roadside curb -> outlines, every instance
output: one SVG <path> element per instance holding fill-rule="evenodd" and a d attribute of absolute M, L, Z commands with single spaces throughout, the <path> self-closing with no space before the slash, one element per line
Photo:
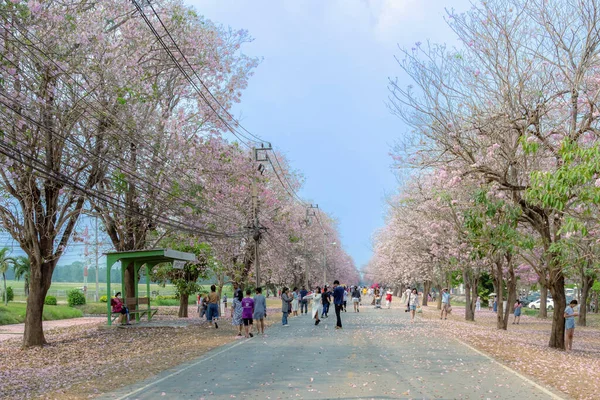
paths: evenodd
<path fill-rule="evenodd" d="M 459 339 L 453 338 L 458 342 L 476 353 L 488 359 L 492 362 L 500 366 L 509 372 L 515 375 L 529 384 L 535 387 L 542 392 L 547 395 L 553 400 L 567 400 L 570 398 L 562 397 L 554 392 L 549 388 L 547 388 L 533 381 L 527 377 L 506 365 L 500 362 L 491 356 L 479 350 Z"/>

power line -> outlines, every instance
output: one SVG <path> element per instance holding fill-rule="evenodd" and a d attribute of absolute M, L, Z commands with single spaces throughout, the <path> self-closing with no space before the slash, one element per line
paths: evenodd
<path fill-rule="evenodd" d="M 250 139 L 233 128 L 214 108 L 210 102 L 196 85 L 188 74 L 182 67 L 171 51 L 162 39 L 161 35 L 157 32 L 152 23 L 148 18 L 137 0 L 131 0 L 136 8 L 154 35 L 179 69 L 190 82 L 201 97 L 216 115 L 239 140 L 240 136 L 249 141 L 259 144 L 266 142 L 264 140 L 250 132 L 238 122 L 218 100 L 204 83 L 175 40 L 150 2 L 147 3 L 150 8 L 171 41 L 193 74 L 211 97 L 233 122 L 237 126 L 249 135 L 257 140 Z M 280 183 L 291 197 L 299 201 L 302 205 L 306 204 L 298 195 L 288 179 L 279 161 L 275 152 L 273 152 L 276 162 L 281 170 L 285 180 L 288 184 L 288 189 L 281 178 L 276 171 L 275 165 L 269 160 Z M 248 144 L 244 143 L 246 146 L 250 147 Z"/>
<path fill-rule="evenodd" d="M 0 16 L 13 27 L 15 28 L 28 39 L 27 43 L 22 42 L 9 28 L 7 31 L 21 46 L 17 46 L 23 55 L 28 56 L 22 48 L 31 47 L 43 55 L 53 64 L 77 86 L 86 91 L 88 90 L 85 88 L 46 53 L 34 44 L 31 36 L 39 42 L 44 43 L 41 39 L 27 29 L 17 25 L 13 22 L 8 20 L 4 14 L 0 12 Z M 113 123 L 117 123 L 122 131 L 124 126 L 129 129 L 135 129 L 130 123 L 122 121 L 115 117 L 110 110 L 100 110 L 92 103 L 88 102 L 84 96 L 80 98 L 85 103 L 87 107 L 99 113 L 102 118 L 106 118 Z M 160 191 L 168 193 L 169 196 L 182 201 L 184 204 L 191 202 L 168 192 L 151 181 L 147 180 L 136 173 L 130 171 L 122 167 L 127 163 L 118 163 L 117 168 L 121 171 L 126 172 L 130 177 L 135 178 L 151 186 Z M 66 136 L 62 136 L 66 140 L 70 141 L 75 145 L 86 151 L 99 160 L 105 161 L 105 159 L 90 152 L 78 143 Z M 238 222 L 228 219 L 228 218 L 196 205 L 197 209 L 224 219 L 236 224 Z M 151 150 L 152 145 L 144 141 L 143 137 L 136 137 Z M 129 142 L 130 139 L 121 134 L 116 134 L 117 137 Z M 167 163 L 171 160 L 159 156 L 161 162 Z M 84 112 L 80 116 L 91 122 L 88 116 Z M 32 54 L 39 62 L 44 62 L 37 55 Z M 184 169 L 182 172 L 190 179 L 190 175 Z M 39 126 L 40 123 L 28 117 L 26 117 Z M 22 69 L 19 68 L 22 75 L 27 76 Z M 9 61 L 17 69 L 19 66 Z M 55 132 L 56 135 L 61 136 L 60 133 Z M 59 86 L 58 90 L 62 91 Z M 69 95 L 64 92 L 63 94 Z M 19 114 L 23 117 L 26 116 Z M 111 165 L 110 161 L 107 161 Z"/>
<path fill-rule="evenodd" d="M 156 217 L 134 209 L 131 209 L 121 205 L 116 201 L 104 194 L 93 189 L 84 187 L 75 180 L 61 173 L 48 171 L 45 165 L 40 162 L 36 159 L 19 152 L 19 150 L 2 140 L 0 140 L 0 154 L 4 154 L 5 156 L 31 168 L 34 174 L 61 184 L 65 184 L 77 191 L 88 196 L 104 201 L 125 212 L 125 214 L 135 214 L 143 217 L 151 221 L 156 221 L 162 225 L 192 233 L 201 234 L 211 237 L 235 237 L 240 233 L 227 233 L 207 231 L 203 231 L 192 225 L 183 223 L 168 217 Z M 29 158 L 29 162 L 22 159 Z M 37 165 L 41 164 L 41 167 Z"/>

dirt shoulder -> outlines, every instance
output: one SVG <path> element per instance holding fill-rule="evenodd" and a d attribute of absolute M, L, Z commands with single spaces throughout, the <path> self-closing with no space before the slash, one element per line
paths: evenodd
<path fill-rule="evenodd" d="M 194 359 L 219 346 L 235 341 L 237 332 L 228 318 L 222 320 L 218 329 L 209 329 L 207 323 L 198 319 L 194 306 L 190 308 L 190 318 L 184 324 L 174 316 L 166 315 L 159 316 L 156 321 L 165 321 L 165 326 L 121 328 L 107 328 L 104 321 L 94 324 L 73 325 L 46 330 L 46 339 L 50 344 L 42 348 L 21 349 L 21 338 L 15 338 L 0 342 L 0 356 L 3 361 L 0 365 L 0 398 L 52 398 L 71 399 L 92 398 L 119 388 L 151 377 L 164 370 Z M 280 314 L 273 309 L 267 323 L 271 324 L 279 321 Z"/>
<path fill-rule="evenodd" d="M 487 310 L 483 310 L 477 313 L 475 322 L 464 321 L 464 307 L 453 307 L 452 315 L 445 321 L 439 320 L 439 311 L 434 307 L 424 307 L 423 318 L 431 320 L 438 320 L 443 327 L 444 333 L 452 336 L 491 356 L 495 359 L 528 377 L 534 381 L 554 388 L 576 399 L 600 399 L 600 329 L 596 327 L 576 327 L 573 351 L 567 352 L 548 348 L 552 320 L 522 315 L 520 325 L 513 325 L 511 316 L 507 332 L 496 328 L 496 314 Z"/>

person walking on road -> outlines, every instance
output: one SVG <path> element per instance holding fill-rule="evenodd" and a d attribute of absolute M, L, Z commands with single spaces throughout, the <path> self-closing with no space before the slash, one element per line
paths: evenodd
<path fill-rule="evenodd" d="M 328 288 L 326 284 L 323 289 L 321 297 L 322 299 L 322 313 L 321 318 L 328 318 L 328 314 L 330 303 L 330 293 Z"/>
<path fill-rule="evenodd" d="M 262 289 L 263 288 L 259 287 L 255 289 L 256 293 L 254 297 L 254 305 L 253 318 L 256 322 L 255 327 L 256 325 L 256 330 L 257 334 L 260 333 L 264 336 L 264 326 L 265 328 L 264 320 L 267 315 L 266 303 L 266 299 L 262 293 Z"/>
<path fill-rule="evenodd" d="M 448 310 L 450 309 L 450 296 L 446 287 L 442 291 L 442 306 L 440 319 L 447 319 Z"/>
<path fill-rule="evenodd" d="M 292 294 L 293 298 L 292 303 L 292 316 L 298 316 L 299 302 L 299 295 L 297 287 L 294 287 L 293 290 Z"/>
<path fill-rule="evenodd" d="M 333 293 L 334 305 L 336 317 L 336 329 L 342 329 L 341 312 L 343 308 L 344 298 L 344 292 L 345 294 L 344 288 L 340 285 L 338 280 L 334 280 L 334 289 Z"/>
<path fill-rule="evenodd" d="M 568 352 L 572 350 L 572 345 L 575 327 L 575 321 L 574 317 L 580 314 L 574 310 L 575 306 L 578 304 L 577 300 L 572 300 L 569 305 L 565 309 L 564 313 L 566 334 L 566 339 L 565 348 Z"/>
<path fill-rule="evenodd" d="M 354 287 L 353 291 L 352 292 L 352 301 L 354 309 L 355 312 L 359 312 L 359 306 L 361 298 L 361 292 L 358 287 Z"/>
<path fill-rule="evenodd" d="M 251 290 L 247 288 L 246 293 L 246 297 L 241 301 L 242 309 L 242 316 L 243 324 L 245 328 L 245 338 L 253 337 L 253 335 L 250 328 L 253 324 L 254 301 L 251 297 Z"/>
<path fill-rule="evenodd" d="M 303 285 L 300 291 L 300 306 L 301 314 L 308 314 L 308 300 L 306 297 L 308 294 L 308 292 L 304 286 Z"/>
<path fill-rule="evenodd" d="M 347 312 L 347 307 L 348 291 L 346 287 L 343 287 L 344 292 L 343 297 L 343 311 L 346 312 Z"/>
<path fill-rule="evenodd" d="M 322 303 L 322 297 L 321 288 L 317 287 L 313 294 L 307 296 L 312 302 L 311 315 L 314 320 L 315 318 L 315 325 L 318 325 L 320 322 L 319 315 L 321 314 L 323 306 Z"/>
<path fill-rule="evenodd" d="M 243 295 L 241 289 L 237 289 L 235 293 L 232 304 L 231 311 L 232 321 L 232 325 L 237 326 L 238 328 L 238 332 L 237 336 L 242 336 L 243 316 L 243 312 L 242 303 Z"/>
<path fill-rule="evenodd" d="M 282 325 L 284 326 L 288 326 L 288 316 L 290 308 L 290 304 L 293 300 L 293 298 L 289 293 L 289 289 L 286 287 L 284 287 L 281 297 L 282 303 Z"/>
<path fill-rule="evenodd" d="M 410 311 L 411 319 L 411 323 L 414 323 L 415 313 L 416 315 L 416 309 L 419 303 L 417 288 L 413 288 L 410 293 L 408 297 L 408 306 Z"/>
<path fill-rule="evenodd" d="M 480 311 L 481 309 L 481 298 L 478 296 L 476 300 L 476 310 L 474 311 Z"/>
<path fill-rule="evenodd" d="M 517 301 L 514 306 L 514 317 L 513 324 L 519 324 L 520 320 L 521 313 L 522 309 L 522 304 L 520 300 L 517 300 Z"/>
<path fill-rule="evenodd" d="M 388 290 L 386 293 L 386 305 L 389 310 L 391 308 L 392 298 L 393 294 L 391 290 Z"/>
<path fill-rule="evenodd" d="M 207 318 L 209 322 L 209 326 L 212 327 L 213 319 L 215 328 L 218 328 L 219 308 L 220 299 L 216 291 L 216 286 L 211 284 L 211 291 L 207 297 L 208 301 L 207 312 Z"/>

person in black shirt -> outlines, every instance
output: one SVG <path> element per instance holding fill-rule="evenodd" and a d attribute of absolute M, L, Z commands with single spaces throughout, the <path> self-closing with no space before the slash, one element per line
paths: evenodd
<path fill-rule="evenodd" d="M 343 287 L 339 285 L 339 281 L 335 279 L 334 284 L 334 289 L 333 293 L 335 313 L 337 318 L 336 325 L 336 329 L 342 329 L 341 315 L 340 313 L 344 306 L 343 304 L 345 291 Z"/>
<path fill-rule="evenodd" d="M 328 287 L 326 285 L 323 290 L 322 297 L 322 299 L 323 309 L 321 318 L 328 318 L 328 312 L 330 304 L 330 299 L 331 293 Z"/>
<path fill-rule="evenodd" d="M 355 312 L 359 312 L 359 305 L 361 297 L 360 289 L 358 287 L 354 287 L 354 288 L 351 295 L 352 296 L 352 300 Z"/>
<path fill-rule="evenodd" d="M 301 290 L 300 291 L 300 302 L 301 314 L 308 314 L 308 299 L 304 298 L 308 295 L 308 292 L 304 286 L 303 286 Z"/>

